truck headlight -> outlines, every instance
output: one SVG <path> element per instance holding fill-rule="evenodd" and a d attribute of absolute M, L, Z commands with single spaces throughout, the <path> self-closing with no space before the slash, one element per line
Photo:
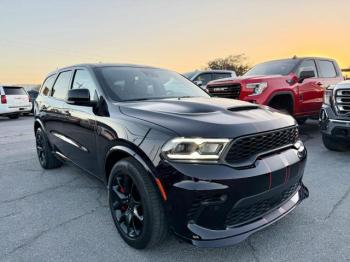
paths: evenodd
<path fill-rule="evenodd" d="M 162 153 L 169 159 L 174 160 L 218 160 L 221 154 L 226 146 L 230 141 L 229 139 L 217 139 L 195 138 L 174 138 L 165 144 L 162 149 Z"/>
<path fill-rule="evenodd" d="M 266 82 L 261 82 L 259 83 L 250 83 L 246 85 L 246 88 L 251 89 L 253 89 L 253 94 L 250 95 L 257 95 L 261 94 L 268 86 L 268 83 Z"/>
<path fill-rule="evenodd" d="M 329 105 L 331 105 L 332 101 L 333 94 L 333 90 L 326 90 L 324 93 L 324 104 Z"/>

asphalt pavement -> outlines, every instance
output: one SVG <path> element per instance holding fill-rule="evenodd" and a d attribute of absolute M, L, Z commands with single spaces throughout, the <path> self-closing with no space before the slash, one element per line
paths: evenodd
<path fill-rule="evenodd" d="M 0 261 L 133 261 L 237 261 L 253 261 L 257 262 L 272 261 L 350 261 L 350 152 L 344 153 L 331 152 L 324 148 L 316 121 L 308 121 L 301 129 L 302 138 L 306 144 L 309 155 L 304 180 L 310 192 L 310 197 L 285 218 L 269 227 L 253 235 L 247 240 L 235 246 L 224 248 L 210 249 L 198 248 L 171 236 L 161 245 L 150 250 L 141 251 L 130 248 L 120 238 L 114 226 L 107 204 L 107 195 L 105 186 L 99 181 L 73 166 L 66 164 L 60 169 L 45 171 L 40 167 L 36 156 L 32 117 L 22 117 L 17 120 L 11 120 L 0 117 Z"/>

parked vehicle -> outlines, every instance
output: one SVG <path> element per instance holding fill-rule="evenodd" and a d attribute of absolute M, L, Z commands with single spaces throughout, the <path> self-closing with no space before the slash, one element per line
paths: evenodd
<path fill-rule="evenodd" d="M 36 99 L 39 93 L 38 91 L 34 90 L 31 90 L 27 91 L 27 92 L 29 96 L 29 100 L 32 104 L 31 114 L 32 113 L 34 113 L 34 102 Z"/>
<path fill-rule="evenodd" d="M 184 76 L 199 86 L 203 89 L 205 89 L 208 82 L 219 79 L 229 78 L 233 78 L 237 77 L 236 73 L 234 71 L 226 70 L 209 70 L 203 71 L 195 70 L 197 71 L 188 72 L 183 74 Z"/>
<path fill-rule="evenodd" d="M 256 65 L 242 77 L 234 79 L 210 82 L 207 86 L 209 93 L 214 96 L 237 99 L 269 106 L 286 112 L 294 116 L 300 124 L 304 123 L 308 117 L 318 117 L 323 101 L 324 90 L 331 84 L 335 84 L 344 80 L 338 65 L 336 61 L 324 58 L 306 57 L 271 61 Z"/>
<path fill-rule="evenodd" d="M 340 83 L 332 86 L 326 90 L 325 94 L 324 103 L 321 110 L 320 117 L 319 117 L 322 135 L 324 146 L 330 150 L 339 151 L 344 151 L 350 149 L 350 81 L 344 81 Z"/>
<path fill-rule="evenodd" d="M 130 65 L 95 64 L 66 67 L 48 75 L 42 86 L 35 104 L 35 125 L 36 146 L 40 165 L 46 169 L 60 167 L 63 161 L 70 161 L 105 182 L 108 188 L 108 201 L 114 223 L 121 236 L 130 246 L 141 249 L 155 245 L 163 240 L 169 229 L 184 239 L 198 246 L 209 247 L 232 245 L 243 240 L 253 233 L 277 221 L 293 210 L 309 194 L 302 182 L 307 152 L 299 137 L 297 124 L 292 117 L 267 108 L 245 102 L 211 97 L 192 82 L 178 74 L 164 69 Z"/>
<path fill-rule="evenodd" d="M 29 101 L 29 97 L 28 93 L 23 89 L 25 88 L 14 86 L 0 86 L 0 94 L 1 98 L 0 105 L 0 116 L 6 116 L 12 119 L 18 118 L 21 113 L 26 113 L 30 112 L 32 106 Z"/>

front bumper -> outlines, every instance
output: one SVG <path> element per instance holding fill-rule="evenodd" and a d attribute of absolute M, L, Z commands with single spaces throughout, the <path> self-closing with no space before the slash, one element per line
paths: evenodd
<path fill-rule="evenodd" d="M 168 198 L 165 204 L 170 225 L 176 234 L 195 245 L 205 247 L 215 247 L 231 245 L 242 241 L 250 235 L 282 218 L 294 209 L 302 200 L 308 196 L 308 192 L 302 181 L 306 160 L 306 154 L 301 158 L 297 151 L 291 148 L 284 151 L 260 158 L 255 163 L 254 167 L 239 169 L 227 165 L 213 164 L 191 164 L 163 162 L 157 167 L 157 174 L 167 193 Z"/>
<path fill-rule="evenodd" d="M 243 241 L 247 238 L 252 234 L 270 225 L 279 220 L 291 212 L 303 199 L 307 198 L 309 194 L 307 189 L 302 183 L 296 192 L 285 202 L 280 206 L 277 207 L 259 219 L 253 222 L 240 227 L 234 228 L 229 228 L 225 230 L 219 231 L 213 231 L 202 228 L 195 225 L 191 226 L 193 231 L 198 234 L 210 236 L 208 240 L 204 239 L 200 241 L 196 240 L 192 240 L 192 244 L 201 247 L 221 247 L 230 246 L 238 243 Z"/>
<path fill-rule="evenodd" d="M 334 113 L 334 112 L 331 106 L 327 105 L 323 105 L 320 113 L 319 120 L 320 128 L 322 133 L 331 136 L 339 138 L 344 139 L 350 140 L 350 117 L 340 117 Z"/>

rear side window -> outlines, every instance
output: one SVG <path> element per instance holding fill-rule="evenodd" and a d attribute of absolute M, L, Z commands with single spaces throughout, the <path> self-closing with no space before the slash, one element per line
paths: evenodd
<path fill-rule="evenodd" d="M 95 84 L 91 76 L 88 71 L 79 69 L 77 70 L 76 70 L 74 78 L 73 83 L 72 89 L 88 89 L 90 93 L 90 100 L 95 101 L 96 99 L 95 94 L 96 96 L 96 89 Z"/>
<path fill-rule="evenodd" d="M 66 71 L 60 73 L 53 87 L 52 91 L 52 95 L 53 97 L 58 99 L 65 100 L 69 89 L 70 89 L 70 85 L 71 75 L 72 71 Z"/>
<path fill-rule="evenodd" d="M 314 60 L 304 60 L 300 65 L 298 69 L 297 75 L 300 76 L 300 73 L 303 71 L 313 71 L 315 76 L 317 77 L 317 70 L 316 65 Z"/>
<path fill-rule="evenodd" d="M 22 87 L 3 87 L 5 95 L 27 95 L 27 93 L 25 91 Z"/>
<path fill-rule="evenodd" d="M 332 78 L 337 76 L 337 72 L 333 63 L 333 62 L 325 60 L 319 60 L 320 73 L 320 77 L 327 78 Z"/>
<path fill-rule="evenodd" d="M 56 78 L 56 75 L 51 75 L 53 76 L 49 76 L 44 82 L 40 90 L 40 94 L 46 96 L 48 96 L 50 93 L 54 82 Z"/>

